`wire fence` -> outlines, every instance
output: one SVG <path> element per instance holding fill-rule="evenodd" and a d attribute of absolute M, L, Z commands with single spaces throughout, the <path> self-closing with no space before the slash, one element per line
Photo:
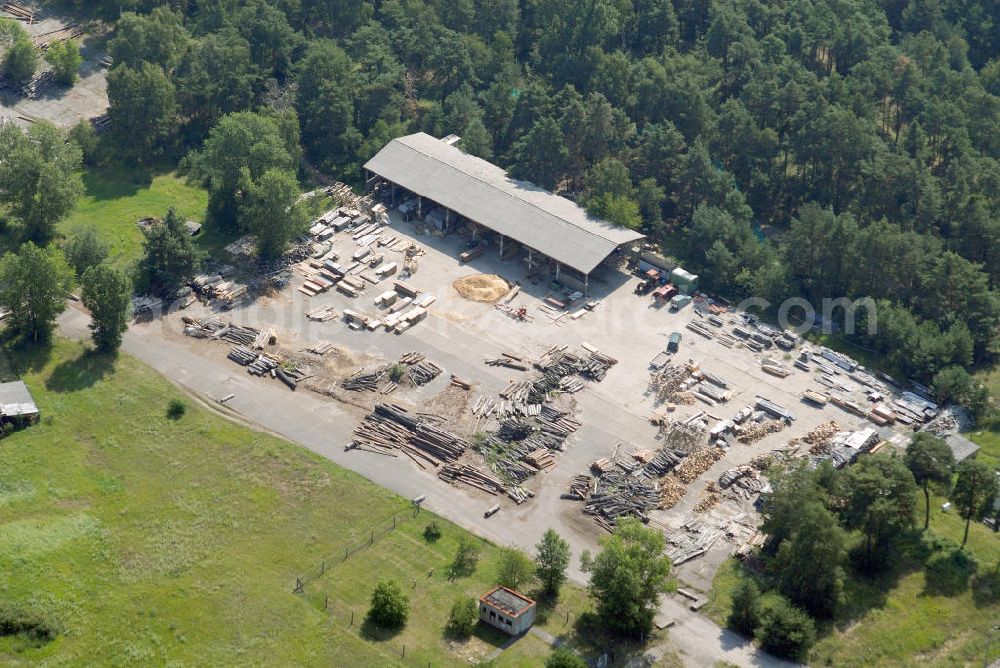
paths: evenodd
<path fill-rule="evenodd" d="M 412 509 L 398 512 L 346 542 L 343 547 L 326 555 L 317 563 L 296 577 L 293 592 L 307 600 L 310 604 L 326 613 L 339 626 L 363 639 L 379 643 L 378 647 L 394 655 L 404 664 L 422 668 L 432 668 L 435 663 L 414 658 L 417 649 L 391 639 L 392 631 L 375 626 L 365 619 L 365 612 L 354 609 L 330 596 L 317 583 L 328 570 L 373 546 L 379 541 L 419 516 L 421 507 L 415 503 Z"/>
<path fill-rule="evenodd" d="M 327 569 L 345 561 L 360 552 L 373 546 L 380 540 L 408 522 L 418 517 L 420 513 L 420 505 L 414 505 L 413 509 L 396 513 L 382 522 L 369 528 L 345 544 L 343 548 L 325 555 L 320 561 L 297 576 L 295 586 L 294 593 L 298 593 L 305 584 L 313 582 L 323 576 Z"/>
<path fill-rule="evenodd" d="M 417 655 L 422 653 L 419 648 L 392 639 L 393 630 L 379 627 L 367 620 L 365 611 L 357 610 L 330 596 L 317 585 L 307 585 L 302 582 L 295 592 L 316 608 L 324 612 L 336 624 L 348 632 L 353 633 L 365 640 L 377 643 L 378 648 L 392 655 L 402 663 L 417 668 L 432 668 L 440 664 L 424 659 L 418 659 Z"/>

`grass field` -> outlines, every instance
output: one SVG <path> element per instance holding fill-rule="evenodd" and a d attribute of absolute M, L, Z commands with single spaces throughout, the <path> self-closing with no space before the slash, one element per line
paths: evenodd
<path fill-rule="evenodd" d="M 846 603 L 840 618 L 820 630 L 820 639 L 809 657 L 809 665 L 850 666 L 910 666 L 920 664 L 940 666 L 986 665 L 1000 656 L 1000 537 L 982 524 L 973 524 L 967 550 L 977 558 L 978 566 L 974 571 L 936 566 L 945 564 L 942 553 L 935 553 L 928 562 L 931 568 L 915 563 L 879 580 L 851 577 L 845 587 Z M 714 581 L 709 603 L 703 611 L 723 625 L 731 605 L 731 593 L 746 572 L 738 562 L 731 560 L 721 568 Z M 959 543 L 965 523 L 953 513 L 947 514 L 939 512 L 943 499 L 932 497 L 931 532 Z M 918 515 L 923 513 L 923 496 L 919 495 Z M 774 595 L 765 593 L 765 601 Z"/>
<path fill-rule="evenodd" d="M 188 184 L 183 178 L 172 173 L 151 174 L 141 170 L 133 172 L 121 169 L 93 168 L 83 174 L 85 191 L 75 210 L 59 227 L 60 232 L 68 236 L 81 227 L 89 225 L 96 227 L 100 235 L 111 248 L 110 258 L 115 265 L 122 266 L 139 257 L 141 253 L 143 234 L 135 223 L 139 219 L 150 216 L 162 218 L 171 206 L 175 207 L 184 218 L 203 222 L 207 203 L 207 194 L 205 190 Z"/>
<path fill-rule="evenodd" d="M 43 413 L 42 422 L 0 441 L 0 613 L 14 605 L 25 619 L 62 631 L 52 642 L 33 641 L 25 633 L 0 636 L 0 664 L 21 665 L 43 661 L 54 664 L 345 665 L 453 665 L 486 655 L 505 640 L 481 629 L 473 641 L 453 644 L 442 634 L 451 602 L 459 595 L 481 594 L 491 584 L 498 548 L 485 542 L 476 575 L 451 582 L 445 574 L 461 530 L 437 517 L 444 536 L 436 543 L 427 543 L 420 533 L 433 516 L 422 512 L 416 519 L 403 499 L 292 444 L 233 424 L 188 399 L 188 412 L 176 422 L 165 418 L 165 407 L 179 392 L 159 376 L 130 357 L 109 358 L 89 355 L 77 344 L 59 340 L 50 353 L 12 354 L 12 367 L 23 375 Z M 402 632 L 375 641 L 364 638 L 362 620 L 373 583 L 382 576 L 398 580 L 411 597 L 411 620 Z M 589 605 L 581 589 L 568 588 L 557 606 L 542 608 L 538 624 L 556 636 L 578 637 L 577 622 Z M 548 650 L 529 635 L 501 654 L 496 665 L 539 666 Z M 390 526 L 395 514 L 399 527 L 344 561 L 343 548 L 367 543 L 370 526 Z M 292 593 L 298 576 L 306 580 L 303 594 Z M 316 576 L 325 557 L 326 573 Z"/>

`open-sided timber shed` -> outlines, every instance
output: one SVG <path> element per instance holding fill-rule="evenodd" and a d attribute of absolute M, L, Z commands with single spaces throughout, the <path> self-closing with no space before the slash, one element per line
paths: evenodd
<path fill-rule="evenodd" d="M 530 183 L 513 179 L 500 167 L 462 151 L 451 144 L 422 132 L 392 140 L 364 166 L 369 190 L 381 179 L 389 184 L 395 201 L 397 186 L 417 196 L 418 217 L 435 205 L 444 209 L 446 220 L 462 217 L 499 235 L 501 257 L 504 257 L 504 240 L 511 240 L 526 248 L 529 267 L 534 266 L 538 254 L 552 260 L 557 279 L 565 270 L 587 290 L 590 274 L 619 249 L 645 236 L 632 230 L 615 226 L 592 216 L 575 203 Z"/>

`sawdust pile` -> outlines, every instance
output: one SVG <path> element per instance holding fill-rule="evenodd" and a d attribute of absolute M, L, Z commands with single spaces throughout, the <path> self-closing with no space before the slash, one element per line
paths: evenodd
<path fill-rule="evenodd" d="M 510 289 L 509 283 L 500 276 L 492 274 L 478 274 L 455 280 L 453 286 L 462 297 L 476 302 L 494 302 L 505 296 Z"/>

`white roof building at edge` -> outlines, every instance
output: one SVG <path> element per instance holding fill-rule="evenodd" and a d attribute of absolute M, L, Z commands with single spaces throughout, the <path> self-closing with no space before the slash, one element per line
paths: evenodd
<path fill-rule="evenodd" d="M 513 179 L 501 168 L 424 133 L 417 133 L 392 140 L 364 165 L 365 169 L 412 192 L 427 198 L 469 219 L 522 244 L 584 274 L 589 274 L 609 255 L 624 244 L 643 238 L 641 233 L 615 226 L 590 215 L 575 203 L 530 183 Z"/>

